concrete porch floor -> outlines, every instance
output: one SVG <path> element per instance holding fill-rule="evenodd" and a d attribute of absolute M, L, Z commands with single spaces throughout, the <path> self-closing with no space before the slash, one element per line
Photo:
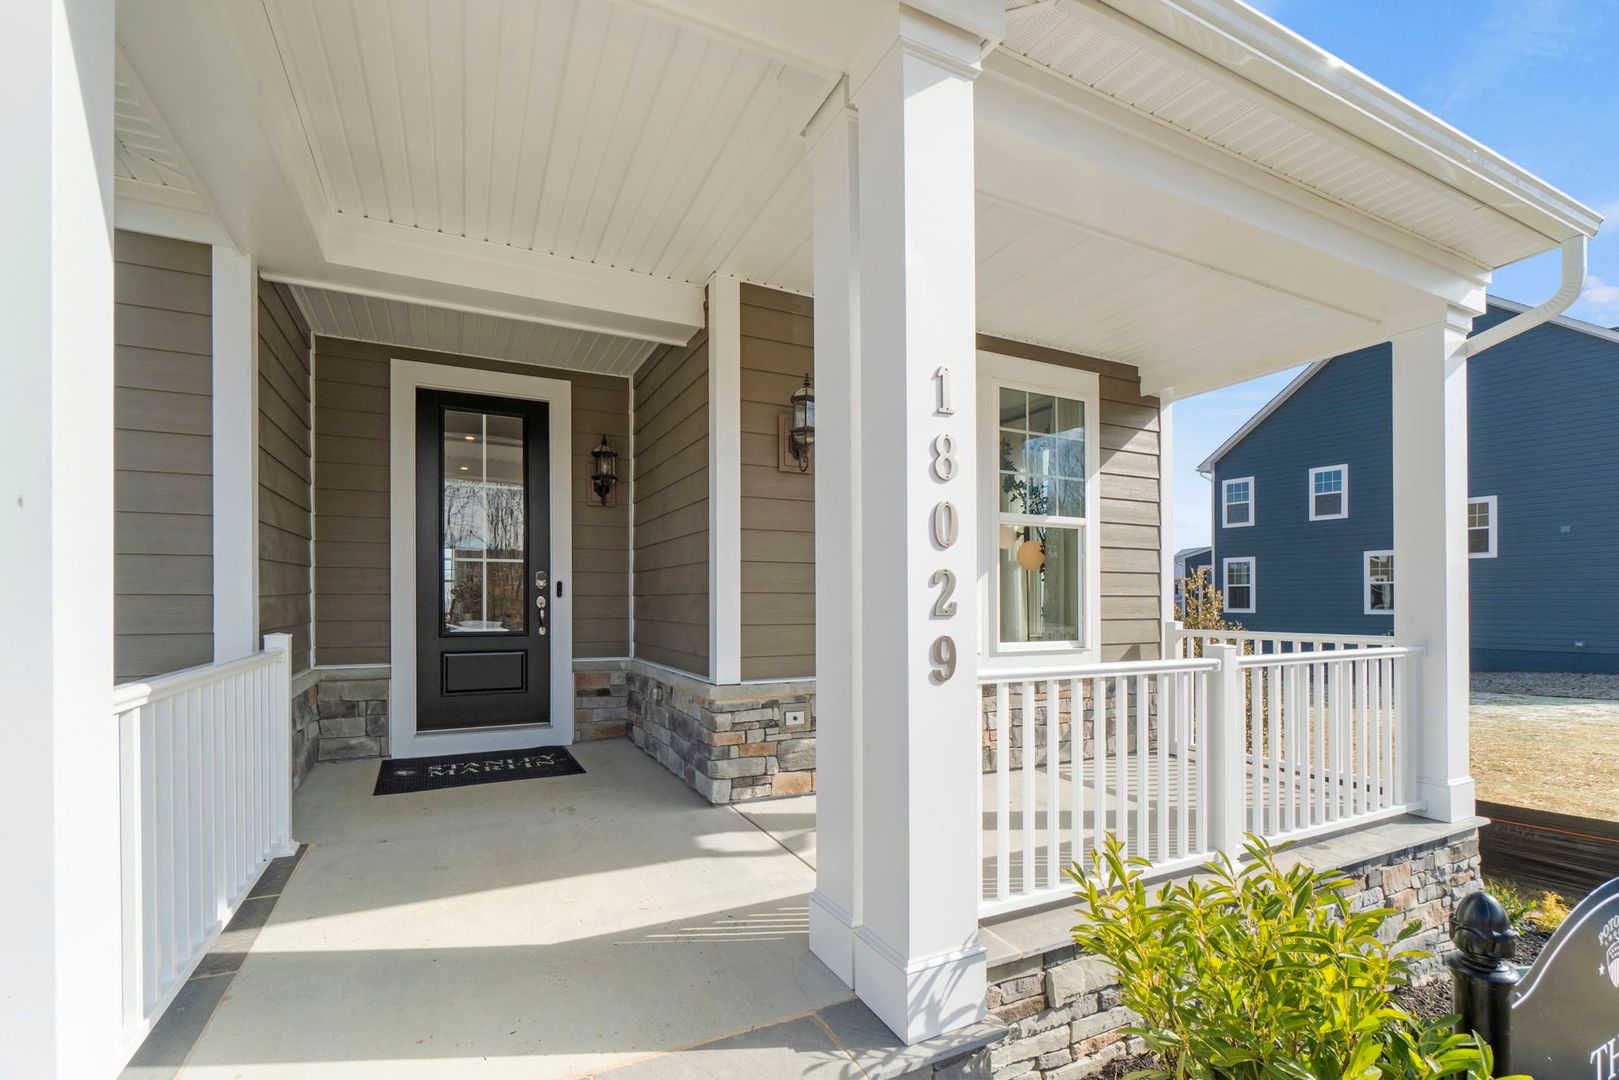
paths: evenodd
<path fill-rule="evenodd" d="M 623 1080 L 684 1076 L 745 1077 L 895 1075 L 909 1056 L 807 948 L 806 901 L 814 883 L 813 799 L 794 799 L 738 809 L 711 807 L 627 742 L 575 746 L 587 774 L 373 798 L 376 763 L 319 765 L 294 798 L 294 836 L 310 845 L 181 1072 L 187 1078 L 575 1077 L 608 1073 Z"/>

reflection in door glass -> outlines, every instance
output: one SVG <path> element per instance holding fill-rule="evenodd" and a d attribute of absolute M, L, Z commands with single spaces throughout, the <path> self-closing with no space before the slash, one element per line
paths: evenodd
<path fill-rule="evenodd" d="M 446 409 L 443 424 L 443 609 L 445 629 L 452 633 L 522 632 L 525 628 L 524 546 L 527 533 L 524 482 L 523 420 L 517 417 Z"/>

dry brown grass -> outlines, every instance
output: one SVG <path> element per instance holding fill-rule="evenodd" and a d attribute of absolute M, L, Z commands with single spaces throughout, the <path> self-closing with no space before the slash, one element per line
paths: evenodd
<path fill-rule="evenodd" d="M 1619 821 L 1619 701 L 1474 693 L 1471 710 L 1471 767 L 1479 799 L 1579 816 Z"/>

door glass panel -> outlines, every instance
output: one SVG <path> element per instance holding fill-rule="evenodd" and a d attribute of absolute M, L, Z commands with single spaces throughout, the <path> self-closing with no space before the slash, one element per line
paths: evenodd
<path fill-rule="evenodd" d="M 447 409 L 443 415 L 443 506 L 442 539 L 444 579 L 443 614 L 445 631 L 453 634 L 523 632 L 525 628 L 524 544 L 527 533 L 523 425 L 521 417 Z"/>

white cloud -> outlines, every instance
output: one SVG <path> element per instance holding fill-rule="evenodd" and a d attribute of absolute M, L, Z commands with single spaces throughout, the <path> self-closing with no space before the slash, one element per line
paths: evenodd
<path fill-rule="evenodd" d="M 1595 275 L 1588 275 L 1585 281 L 1585 288 L 1580 299 L 1597 310 L 1619 312 L 1619 284 L 1608 284 Z"/>

